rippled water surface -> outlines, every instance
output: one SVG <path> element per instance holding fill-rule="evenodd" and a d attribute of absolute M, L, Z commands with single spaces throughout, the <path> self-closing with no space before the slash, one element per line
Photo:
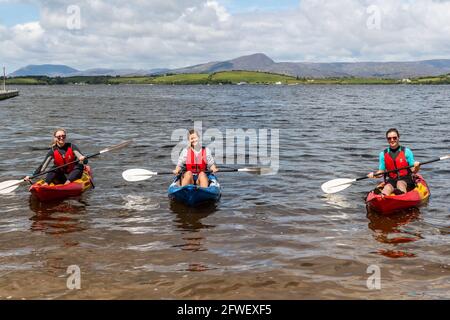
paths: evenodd
<path fill-rule="evenodd" d="M 44 205 L 31 198 L 25 184 L 12 194 L 0 196 L 0 298 L 40 298 L 219 299 L 392 298 L 421 299 L 450 298 L 449 199 L 450 163 L 441 161 L 422 168 L 422 174 L 429 184 L 432 195 L 428 206 L 390 217 L 366 213 L 364 195 L 375 185 L 375 181 L 362 180 L 341 193 L 325 197 L 320 188 L 321 183 L 334 178 L 358 177 L 377 168 L 378 153 L 386 147 L 384 132 L 389 127 L 399 127 L 403 144 L 413 149 L 417 160 L 422 161 L 449 153 L 450 95 L 448 86 L 33 86 L 21 87 L 21 97 L 0 102 L 0 181 L 19 178 L 33 171 L 45 155 L 53 128 L 66 127 L 70 138 L 86 155 L 128 139 L 134 139 L 134 145 L 118 152 L 107 153 L 90 161 L 97 187 L 78 198 Z M 275 176 L 257 176 L 240 173 L 220 173 L 219 178 L 223 187 L 222 200 L 214 206 L 191 209 L 169 201 L 166 193 L 171 177 L 159 176 L 140 183 L 125 182 L 121 177 L 122 170 L 140 167 L 160 172 L 173 169 L 169 154 L 177 141 L 170 141 L 174 129 L 191 127 L 194 120 L 203 120 L 203 129 L 216 128 L 223 132 L 228 128 L 280 129 L 280 173 Z M 77 264 L 81 271 L 81 290 L 67 290 L 67 267 Z M 381 290 L 369 290 L 366 284 L 371 264 L 381 269 Z"/>

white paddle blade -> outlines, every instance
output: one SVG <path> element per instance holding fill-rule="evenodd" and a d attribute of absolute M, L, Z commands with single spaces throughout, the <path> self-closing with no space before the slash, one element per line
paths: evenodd
<path fill-rule="evenodd" d="M 123 179 L 130 182 L 134 182 L 146 180 L 152 177 L 153 176 L 158 174 L 158 173 L 143 169 L 131 169 L 124 171 L 122 174 Z"/>
<path fill-rule="evenodd" d="M 347 188 L 354 182 L 357 180 L 355 179 L 348 179 L 340 178 L 342 179 L 337 179 L 331 180 L 321 185 L 322 191 L 328 194 L 336 193 L 346 189 Z"/>
<path fill-rule="evenodd" d="M 20 183 L 24 182 L 24 180 L 11 180 L 7 181 L 0 183 L 0 194 L 7 194 L 12 192 L 18 188 Z"/>
<path fill-rule="evenodd" d="M 450 159 L 450 155 L 448 155 L 441 157 L 440 160 L 443 160 Z"/>

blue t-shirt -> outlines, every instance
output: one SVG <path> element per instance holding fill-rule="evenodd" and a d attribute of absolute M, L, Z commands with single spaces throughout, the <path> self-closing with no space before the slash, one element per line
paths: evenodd
<path fill-rule="evenodd" d="M 409 148 L 405 147 L 405 155 L 409 166 L 410 166 L 414 165 L 415 161 L 414 156 L 412 152 Z M 379 157 L 379 170 L 386 170 L 385 166 L 384 151 L 381 151 Z M 387 149 L 390 150 L 390 148 Z"/>

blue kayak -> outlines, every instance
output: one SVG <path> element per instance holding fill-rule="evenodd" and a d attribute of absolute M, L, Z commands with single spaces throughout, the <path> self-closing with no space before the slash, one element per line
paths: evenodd
<path fill-rule="evenodd" d="M 189 206 L 196 206 L 206 202 L 210 202 L 219 200 L 221 196 L 221 188 L 219 183 L 217 179 L 213 174 L 209 174 L 208 177 L 210 182 L 208 187 L 206 188 L 191 184 L 182 187 L 178 185 L 179 178 L 177 176 L 169 187 L 168 192 L 169 198 L 183 203 Z"/>

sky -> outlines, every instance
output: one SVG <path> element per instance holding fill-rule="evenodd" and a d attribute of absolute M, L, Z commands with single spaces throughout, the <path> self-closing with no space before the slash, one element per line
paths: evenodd
<path fill-rule="evenodd" d="M 450 0 L 246 0 L 41 0 L 0 0 L 0 65 L 6 65 L 9 72 L 30 64 L 65 64 L 80 70 L 92 68 L 129 68 L 146 70 L 163 67 L 174 68 L 214 61 L 226 60 L 253 53 L 264 53 L 275 61 L 318 62 L 387 61 L 403 61 L 450 58 Z"/>

